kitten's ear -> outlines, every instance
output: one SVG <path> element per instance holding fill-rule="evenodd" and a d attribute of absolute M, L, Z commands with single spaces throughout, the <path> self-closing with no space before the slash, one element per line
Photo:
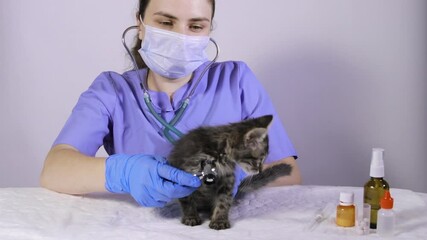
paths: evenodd
<path fill-rule="evenodd" d="M 265 116 L 258 117 L 257 120 L 259 122 L 259 126 L 264 128 L 268 128 L 272 122 L 273 118 L 273 115 L 263 115 Z"/>
<path fill-rule="evenodd" d="M 267 128 L 253 128 L 244 135 L 244 146 L 253 150 L 258 149 L 263 147 L 263 142 L 267 136 L 268 130 Z"/>

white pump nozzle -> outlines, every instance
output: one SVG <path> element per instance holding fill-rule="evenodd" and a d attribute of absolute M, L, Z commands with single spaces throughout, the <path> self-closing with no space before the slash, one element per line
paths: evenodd
<path fill-rule="evenodd" d="M 371 177 L 380 178 L 384 177 L 384 164 L 383 157 L 384 149 L 380 148 L 373 148 L 372 150 L 372 154 L 370 170 L 370 175 Z"/>

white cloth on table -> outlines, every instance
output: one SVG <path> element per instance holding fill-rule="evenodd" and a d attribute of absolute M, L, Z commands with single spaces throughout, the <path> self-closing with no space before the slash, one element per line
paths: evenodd
<path fill-rule="evenodd" d="M 177 201 L 161 209 L 139 207 L 129 195 L 97 194 L 92 194 L 81 196 L 74 196 L 56 193 L 42 188 L 0 188 L 0 240 L 17 239 L 168 239 L 201 239 L 205 240 L 234 239 L 378 239 L 377 233 L 373 232 L 368 235 L 360 236 L 356 228 L 340 228 L 335 225 L 335 208 L 330 212 L 326 219 L 315 228 L 307 230 L 307 227 L 319 211 L 329 204 L 337 206 L 340 191 L 353 191 L 355 195 L 355 202 L 361 215 L 363 191 L 361 187 L 315 186 L 293 186 L 285 187 L 265 188 L 253 193 L 248 194 L 243 198 L 236 201 L 230 212 L 231 229 L 218 231 L 208 228 L 209 220 L 205 218 L 202 225 L 193 227 L 186 226 L 180 223 L 181 212 Z M 427 233 L 427 194 L 419 193 L 401 189 L 391 189 L 392 196 L 395 200 L 395 209 L 397 216 L 397 226 L 396 239 L 426 239 Z"/>

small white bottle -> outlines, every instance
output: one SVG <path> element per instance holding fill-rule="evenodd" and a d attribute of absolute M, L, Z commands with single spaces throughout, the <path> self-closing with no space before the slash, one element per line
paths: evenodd
<path fill-rule="evenodd" d="M 380 204 L 381 208 L 378 212 L 377 231 L 378 235 L 385 237 L 389 237 L 394 235 L 395 221 L 395 214 L 393 210 L 393 199 L 390 194 L 391 193 L 387 190 L 386 189 L 384 196 L 381 200 Z"/>

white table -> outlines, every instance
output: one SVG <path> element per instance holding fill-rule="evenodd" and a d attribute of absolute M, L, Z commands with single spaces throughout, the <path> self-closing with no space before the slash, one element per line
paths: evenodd
<path fill-rule="evenodd" d="M 0 188 L 0 240 L 35 239 L 159 239 L 165 240 L 178 239 L 200 239 L 204 240 L 237 239 L 254 239 L 258 240 L 271 239 L 378 239 L 377 233 L 373 232 L 368 235 L 359 235 L 357 228 L 341 228 L 334 225 L 335 209 L 330 212 L 330 216 L 313 229 L 306 228 L 314 218 L 317 212 L 329 204 L 335 206 L 338 202 L 340 191 L 353 191 L 355 195 L 356 206 L 362 206 L 362 187 L 312 186 L 293 186 L 289 187 L 266 188 L 248 195 L 235 203 L 230 214 L 232 229 L 218 231 L 209 229 L 207 219 L 200 226 L 190 227 L 180 224 L 180 206 L 175 202 L 161 209 L 139 207 L 128 195 L 98 194 L 93 194 L 82 196 L 74 196 L 56 193 L 42 188 Z M 395 209 L 397 216 L 397 231 L 395 239 L 427 239 L 427 194 L 400 189 L 390 189 L 395 201 Z"/>

